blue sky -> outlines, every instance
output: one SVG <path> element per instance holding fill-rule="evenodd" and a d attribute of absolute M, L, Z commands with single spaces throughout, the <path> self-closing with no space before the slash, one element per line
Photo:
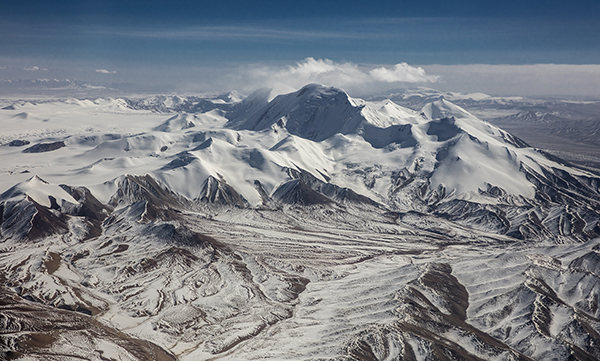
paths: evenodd
<path fill-rule="evenodd" d="M 4 4 L 0 18 L 0 79 L 74 79 L 142 91 L 203 91 L 264 86 L 274 82 L 273 75 L 306 65 L 306 59 L 311 58 L 336 66 L 350 64 L 365 73 L 382 66 L 392 70 L 396 64 L 405 62 L 438 78 L 424 82 L 427 86 L 465 91 L 510 93 L 512 85 L 516 94 L 571 94 L 596 95 L 600 81 L 594 69 L 576 65 L 600 63 L 600 4 L 598 0 L 549 1 L 424 1 L 416 2 L 390 1 L 228 1 L 31 1 L 23 0 Z M 552 68 L 551 73 L 539 73 L 539 84 L 530 78 L 529 89 L 515 80 L 510 82 L 511 72 L 520 74 L 531 64 L 560 64 L 565 66 Z M 466 74 L 470 64 L 497 65 L 479 68 L 476 74 Z M 569 80 L 569 89 L 554 89 Z M 543 77 L 555 77 L 558 83 L 548 83 Z M 338 86 L 335 76 L 327 76 L 327 80 Z M 453 76 L 453 69 L 462 71 L 461 77 Z M 333 75 L 319 68 L 317 74 Z M 387 87 L 401 85 L 383 81 Z M 320 81 L 316 75 L 306 79 Z"/>

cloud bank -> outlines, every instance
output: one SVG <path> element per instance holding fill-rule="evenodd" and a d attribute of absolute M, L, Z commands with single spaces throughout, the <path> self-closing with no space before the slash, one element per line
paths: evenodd
<path fill-rule="evenodd" d="M 33 63 L 20 58 L 0 58 L 1 80 L 5 81 L 0 92 L 15 94 L 23 89 L 23 94 L 33 94 L 40 89 L 39 85 L 28 86 L 27 81 L 36 81 L 42 73 L 48 79 L 77 79 L 80 84 L 89 84 L 102 87 L 109 96 L 143 93 L 212 94 L 234 90 L 246 95 L 259 88 L 274 88 L 273 95 L 294 91 L 309 83 L 315 83 L 342 88 L 352 96 L 365 97 L 384 94 L 392 90 L 408 87 L 423 86 L 440 90 L 468 93 L 478 92 L 502 96 L 565 97 L 597 99 L 600 95 L 600 64 L 575 65 L 571 64 L 542 64 L 506 65 L 482 64 L 430 65 L 411 65 L 404 63 L 371 65 L 309 57 L 299 61 L 268 63 L 224 63 L 209 65 L 167 67 L 159 65 L 117 63 L 109 69 L 99 68 L 98 64 L 76 61 L 46 61 L 42 64 Z M 86 87 L 78 90 L 77 96 L 92 88 Z M 18 90 L 15 85 L 8 87 L 9 82 L 20 85 Z M 110 74 L 118 74 L 117 79 Z"/>
<path fill-rule="evenodd" d="M 514 65 L 501 64 L 497 65 L 487 64 L 470 64 L 468 65 L 433 65 L 423 66 L 427 71 L 440 75 L 442 80 L 435 84 L 435 88 L 441 90 L 468 92 L 482 92 L 494 95 L 509 96 L 513 95 L 526 96 L 555 96 L 560 97 L 567 96 L 599 98 L 600 94 L 600 64 L 585 64 L 581 65 L 569 64 L 536 64 Z"/>
<path fill-rule="evenodd" d="M 410 66 L 406 63 L 401 63 L 388 67 L 384 66 L 376 67 L 347 62 L 341 63 L 326 59 L 316 59 L 309 57 L 295 64 L 281 67 L 273 66 L 252 66 L 246 69 L 241 69 L 237 79 L 232 79 L 233 84 L 237 83 L 251 85 L 254 89 L 262 87 L 269 87 L 274 88 L 273 94 L 279 94 L 293 91 L 309 83 L 318 83 L 329 86 L 336 86 L 355 93 L 360 89 L 365 92 L 383 88 L 397 87 L 404 84 L 429 83 L 437 82 L 440 77 L 433 75 L 428 75 L 423 68 Z M 248 91 L 247 87 L 240 90 Z"/>
<path fill-rule="evenodd" d="M 528 64 L 524 65 L 480 64 L 428 65 L 415 66 L 404 63 L 389 65 L 364 65 L 351 62 L 338 62 L 328 59 L 318 59 L 310 57 L 292 64 L 274 65 L 257 64 L 249 65 L 241 65 L 224 70 L 214 69 L 197 74 L 203 81 L 192 84 L 187 90 L 210 91 L 219 90 L 226 91 L 234 89 L 247 94 L 259 88 L 273 88 L 272 96 L 294 91 L 309 83 L 315 83 L 342 88 L 353 96 L 362 97 L 382 94 L 394 89 L 418 86 L 423 86 L 444 91 L 451 91 L 467 93 L 480 92 L 492 95 L 506 96 L 559 97 L 575 97 L 598 98 L 600 91 L 600 64 L 575 65 L 571 64 Z M 193 87 L 200 84 L 205 88 Z"/>
<path fill-rule="evenodd" d="M 396 82 L 406 82 L 410 83 L 429 82 L 435 82 L 439 80 L 439 76 L 429 75 L 426 74 L 424 69 L 420 67 L 413 67 L 405 63 L 400 63 L 391 68 L 381 67 L 371 70 L 369 74 L 376 80 L 389 83 Z"/>

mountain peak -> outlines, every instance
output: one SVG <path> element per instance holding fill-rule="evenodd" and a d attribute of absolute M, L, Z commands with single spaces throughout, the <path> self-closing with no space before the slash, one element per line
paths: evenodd
<path fill-rule="evenodd" d="M 168 119 L 162 123 L 158 127 L 157 125 L 153 130 L 164 132 L 174 132 L 187 129 L 192 128 L 196 126 L 195 121 L 193 121 L 197 118 L 193 115 L 187 114 L 178 114 Z"/>
<path fill-rule="evenodd" d="M 421 113 L 423 115 L 430 120 L 452 117 L 461 118 L 470 117 L 474 117 L 464 109 L 454 104 L 447 100 L 442 96 L 440 96 L 440 99 L 431 103 L 427 104 L 422 108 Z"/>
<path fill-rule="evenodd" d="M 8 199 L 21 196 L 27 196 L 37 203 L 48 208 L 52 207 L 53 200 L 59 204 L 64 201 L 74 204 L 79 204 L 74 198 L 58 185 L 51 184 L 36 175 L 27 180 L 16 185 L 0 195 L 0 201 L 8 200 Z"/>
<path fill-rule="evenodd" d="M 296 92 L 295 92 L 297 97 L 306 96 L 304 97 L 325 96 L 330 96 L 338 94 L 344 94 L 348 96 L 346 92 L 339 88 L 324 85 L 316 83 L 311 83 L 304 86 Z"/>
<path fill-rule="evenodd" d="M 40 177 L 38 175 L 34 175 L 34 176 L 28 179 L 25 183 L 29 185 L 35 186 L 37 184 L 49 184 L 48 182 L 44 180 Z"/>
<path fill-rule="evenodd" d="M 309 84 L 295 92 L 278 96 L 263 106 L 256 107 L 256 99 L 248 102 L 246 111 L 243 107 L 230 115 L 228 124 L 235 129 L 255 130 L 255 131 L 267 129 L 277 123 L 284 124 L 286 129 L 292 134 L 308 139 L 319 141 L 323 140 L 337 133 L 349 133 L 356 130 L 360 122 L 364 119 L 360 114 L 360 106 L 353 102 L 345 92 L 337 88 L 327 87 L 317 84 Z M 280 121 L 283 117 L 284 121 Z"/>
<path fill-rule="evenodd" d="M 370 103 L 350 97 L 346 92 L 338 88 L 324 86 L 320 84 L 308 84 L 297 91 L 277 96 L 271 101 L 258 108 L 255 99 L 248 101 L 246 111 L 242 106 L 227 117 L 231 120 L 227 125 L 235 129 L 256 131 L 268 129 L 276 125 L 280 128 L 284 128 L 291 134 L 314 141 L 322 141 L 338 133 L 343 134 L 355 134 L 364 135 L 372 131 L 365 132 L 365 127 L 386 129 L 395 125 L 416 124 L 420 122 L 415 112 L 401 107 L 391 101 Z M 366 140 L 376 147 L 381 147 L 381 141 L 374 145 L 370 138 Z"/>

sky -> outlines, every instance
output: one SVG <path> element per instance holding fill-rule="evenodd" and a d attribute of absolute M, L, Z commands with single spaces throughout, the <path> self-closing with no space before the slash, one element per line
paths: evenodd
<path fill-rule="evenodd" d="M 246 93 L 261 87 L 274 87 L 285 91 L 300 87 L 308 81 L 341 87 L 358 95 L 410 86 L 425 86 L 438 89 L 466 92 L 484 92 L 494 95 L 573 96 L 600 97 L 600 0 L 464 1 L 423 0 L 418 2 L 394 1 L 279 1 L 233 0 L 211 1 L 115 1 L 64 0 L 58 1 L 23 0 L 4 3 L 0 15 L 0 95 L 24 89 L 68 89 L 84 85 L 89 93 L 102 87 L 127 92 L 215 92 L 237 90 Z"/>

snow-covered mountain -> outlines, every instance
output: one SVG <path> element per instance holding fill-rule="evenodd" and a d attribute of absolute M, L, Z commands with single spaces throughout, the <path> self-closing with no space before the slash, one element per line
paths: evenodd
<path fill-rule="evenodd" d="M 382 100 L 389 99 L 400 105 L 414 109 L 420 109 L 425 105 L 437 100 L 442 97 L 466 109 L 471 113 L 523 139 L 527 142 L 573 163 L 600 170 L 600 143 L 598 135 L 600 131 L 600 101 L 594 98 L 582 99 L 533 98 L 513 97 L 501 97 L 478 93 L 467 94 L 452 92 L 443 92 L 433 89 L 418 87 L 411 89 L 402 89 L 394 90 L 382 95 L 370 97 L 369 100 Z"/>
<path fill-rule="evenodd" d="M 588 206 L 598 203 L 597 175 L 571 168 L 535 149 L 508 133 L 471 115 L 465 110 L 443 99 L 428 103 L 419 112 L 403 108 L 390 101 L 368 102 L 351 98 L 339 89 L 308 85 L 297 92 L 279 96 L 263 106 L 243 112 L 238 109 L 227 125 L 239 131 L 247 129 L 261 132 L 265 135 L 284 134 L 286 138 L 268 150 L 279 151 L 285 143 L 286 153 L 297 167 L 304 169 L 326 182 L 352 189 L 395 210 L 413 210 L 434 213 L 471 226 L 512 235 L 519 238 L 547 237 L 558 239 L 566 235 L 588 239 L 595 236 L 596 215 Z M 578 237 L 572 233 L 574 219 L 590 219 Z M 560 213 L 568 226 L 553 226 L 556 212 Z M 523 216 L 524 212 L 541 221 L 536 223 Z M 237 108 L 251 107 L 242 101 Z M 306 139 L 318 141 L 305 146 Z M 307 152 L 318 143 L 319 148 Z M 292 158 L 303 159 L 301 163 Z M 565 210 L 568 203 L 571 211 Z"/>
<path fill-rule="evenodd" d="M 69 357 L 139 359 L 325 359 L 374 360 L 397 359 L 599 359 L 598 237 L 600 233 L 600 176 L 552 157 L 441 97 L 413 110 L 388 100 L 368 101 L 353 98 L 339 89 L 312 84 L 270 100 L 270 90 L 260 90 L 240 101 L 235 94 L 211 98 L 157 97 L 137 101 L 113 99 L 17 102 L 0 110 L 0 165 L 0 286 L 3 290 L 0 318 L 0 353 L 5 357 L 61 360 Z M 38 323 L 31 314 L 47 315 L 63 326 L 54 329 Z M 96 322 L 89 331 L 79 327 L 83 322 Z"/>
<path fill-rule="evenodd" d="M 417 124 L 421 120 L 414 112 L 396 105 L 390 101 L 386 101 L 375 103 L 368 103 L 358 99 L 353 99 L 340 89 L 324 87 L 317 84 L 311 84 L 304 87 L 297 92 L 278 96 L 263 107 L 254 107 L 256 95 L 238 105 L 238 109 L 229 116 L 230 121 L 228 126 L 235 129 L 262 130 L 272 127 L 276 125 L 285 128 L 289 133 L 309 140 L 320 141 L 327 139 L 338 133 L 343 134 L 360 134 L 379 145 L 386 141 L 390 142 L 397 142 L 401 139 L 381 139 L 383 134 L 369 134 L 376 128 L 384 128 L 391 133 L 396 130 L 388 127 L 405 125 L 413 123 Z"/>

